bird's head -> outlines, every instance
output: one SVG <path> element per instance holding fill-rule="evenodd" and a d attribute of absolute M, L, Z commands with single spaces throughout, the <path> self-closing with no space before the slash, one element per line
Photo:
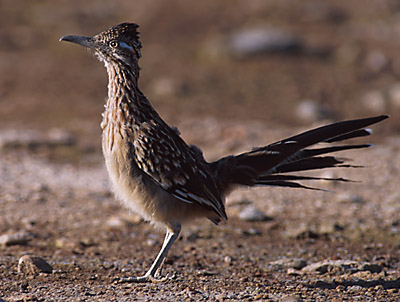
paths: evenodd
<path fill-rule="evenodd" d="M 98 34 L 92 37 L 68 35 L 61 37 L 60 41 L 65 41 L 81 45 L 94 51 L 100 61 L 103 61 L 106 65 L 111 64 L 126 65 L 131 67 L 136 66 L 141 54 L 140 52 L 141 46 L 138 35 L 138 25 L 133 23 L 122 23 Z"/>

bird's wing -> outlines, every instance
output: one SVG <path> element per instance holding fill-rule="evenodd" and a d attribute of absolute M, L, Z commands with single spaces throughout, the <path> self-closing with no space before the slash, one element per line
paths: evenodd
<path fill-rule="evenodd" d="M 140 126 L 136 136 L 132 143 L 135 157 L 138 167 L 154 180 L 160 187 L 181 201 L 189 203 L 197 203 L 216 212 L 223 219 L 227 219 L 224 205 L 213 178 L 210 174 L 200 152 L 197 148 L 189 147 L 180 137 L 178 132 L 174 129 L 169 127 L 165 124 L 161 127 L 155 122 L 151 121 Z"/>

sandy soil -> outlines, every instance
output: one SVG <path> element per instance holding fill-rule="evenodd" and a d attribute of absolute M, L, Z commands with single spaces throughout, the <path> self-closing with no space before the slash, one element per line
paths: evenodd
<path fill-rule="evenodd" d="M 339 299 L 374 301 L 378 300 L 395 301 L 399 296 L 400 277 L 399 262 L 400 225 L 398 215 L 400 209 L 398 188 L 400 139 L 388 138 L 371 149 L 343 155 L 356 158 L 355 163 L 368 166 L 360 169 L 340 169 L 329 173 L 334 176 L 340 175 L 362 182 L 336 185 L 320 183 L 319 187 L 333 192 L 274 189 L 239 190 L 232 194 L 227 203 L 229 222 L 218 227 L 200 222 L 184 230 L 181 239 L 173 246 L 164 270 L 171 280 L 158 284 L 117 284 L 115 278 L 143 273 L 158 250 L 164 236 L 120 206 L 109 193 L 106 173 L 100 160 L 91 166 L 56 163 L 48 159 L 58 152 L 56 148 L 43 145 L 39 149 L 5 150 L 1 160 L 1 234 L 18 235 L 26 240 L 1 247 L 0 257 L 2 288 L 2 298 L 6 301 L 50 301 L 54 300 L 91 301 L 177 300 L 255 300 L 318 301 Z M 199 121 L 185 125 L 185 136 L 189 139 L 198 135 L 198 126 L 202 122 L 224 130 L 219 133 L 210 129 L 203 138 L 210 144 L 204 146 L 206 154 L 222 152 L 237 151 L 269 141 L 276 135 L 286 135 L 285 130 L 268 131 L 274 135 L 265 135 L 267 129 L 256 125 L 242 126 Z M 31 274 L 17 271 L 18 259 L 27 254 L 42 257 L 53 267 L 52 273 Z M 222 139 L 225 131 L 252 138 L 234 146 Z M 250 207 L 260 211 L 266 218 L 261 221 L 248 221 L 241 214 Z"/>

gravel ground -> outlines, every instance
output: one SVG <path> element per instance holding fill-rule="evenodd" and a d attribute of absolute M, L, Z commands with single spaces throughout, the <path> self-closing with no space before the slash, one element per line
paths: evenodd
<path fill-rule="evenodd" d="M 2 0 L 0 4 L 0 124 L 0 301 L 180 301 L 400 301 L 400 287 L 400 194 L 398 188 L 400 164 L 400 116 L 399 3 L 393 0 L 365 1 L 332 0 L 240 1 L 117 0 L 113 1 L 23 1 Z M 139 23 L 143 43 L 140 86 L 166 121 L 178 126 L 186 140 L 202 147 L 209 160 L 271 142 L 323 123 L 354 117 L 390 114 L 391 118 L 375 128 L 376 134 L 370 138 L 375 145 L 372 149 L 342 153 L 366 168 L 333 170 L 317 173 L 324 176 L 342 176 L 358 182 L 335 184 L 319 183 L 319 187 L 330 192 L 270 188 L 235 191 L 227 201 L 228 222 L 218 227 L 200 221 L 185 229 L 170 251 L 164 270 L 171 280 L 157 284 L 118 284 L 117 278 L 141 274 L 148 268 L 159 249 L 164 235 L 125 210 L 110 194 L 100 148 L 99 122 L 106 92 L 106 75 L 103 67 L 81 49 L 59 43 L 57 39 L 66 34 L 92 35 L 110 26 L 126 21 Z"/>
<path fill-rule="evenodd" d="M 0 275 L 1 301 L 144 301 L 149 300 L 228 301 L 397 301 L 400 296 L 399 249 L 400 243 L 399 200 L 398 183 L 400 167 L 400 141 L 396 136 L 382 140 L 370 149 L 342 154 L 355 159 L 355 163 L 367 166 L 359 169 L 339 169 L 319 173 L 323 175 L 341 175 L 361 182 L 332 185 L 320 182 L 319 187 L 333 192 L 320 192 L 291 189 L 262 188 L 235 191 L 227 201 L 228 222 L 218 227 L 203 222 L 194 224 L 184 230 L 180 240 L 172 247 L 163 272 L 169 276 L 168 282 L 152 284 L 118 284 L 117 278 L 143 273 L 150 264 L 161 244 L 164 235 L 120 206 L 109 192 L 107 177 L 99 153 L 92 155 L 96 160 L 89 164 L 75 163 L 63 164 L 53 160 L 58 153 L 67 154 L 66 149 L 76 149 L 78 145 L 59 146 L 45 139 L 40 147 L 19 143 L 3 149 L 0 159 Z M 237 152 L 292 133 L 288 131 L 268 129 L 260 125 L 223 124 L 211 119 L 181 124 L 187 141 L 195 141 L 203 147 L 206 154 L 216 157 L 231 152 Z M 51 274 L 29 262 L 32 257 L 42 257 L 52 268 Z"/>

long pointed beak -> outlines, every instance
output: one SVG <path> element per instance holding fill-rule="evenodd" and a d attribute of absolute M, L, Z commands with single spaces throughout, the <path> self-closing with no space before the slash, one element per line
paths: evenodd
<path fill-rule="evenodd" d="M 95 48 L 95 46 L 96 46 L 91 37 L 79 36 L 70 35 L 66 35 L 66 36 L 61 37 L 59 41 L 65 41 L 73 43 L 86 47 L 91 48 Z"/>

